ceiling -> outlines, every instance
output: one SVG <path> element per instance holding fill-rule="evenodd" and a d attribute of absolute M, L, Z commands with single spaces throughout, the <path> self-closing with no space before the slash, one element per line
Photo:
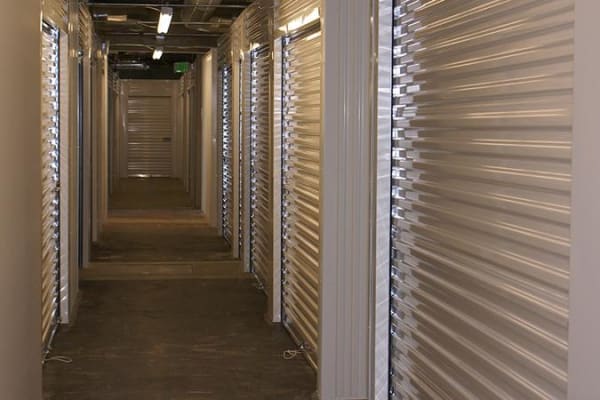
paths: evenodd
<path fill-rule="evenodd" d="M 92 0 L 87 3 L 94 19 L 95 30 L 101 39 L 110 42 L 110 61 L 113 66 L 136 62 L 148 65 L 148 69 L 144 70 L 119 69 L 120 78 L 165 79 L 177 79 L 180 75 L 173 72 L 173 63 L 179 61 L 194 61 L 195 57 L 215 47 L 220 36 L 227 31 L 232 22 L 253 0 L 173 0 L 168 2 L 157 0 Z M 161 6 L 173 7 L 173 19 L 168 33 L 161 38 L 157 34 L 157 26 Z M 155 47 L 162 47 L 165 51 L 160 61 L 152 61 L 152 54 Z M 126 21 L 118 22 L 111 22 L 106 19 L 119 18 L 123 19 L 126 15 Z"/>

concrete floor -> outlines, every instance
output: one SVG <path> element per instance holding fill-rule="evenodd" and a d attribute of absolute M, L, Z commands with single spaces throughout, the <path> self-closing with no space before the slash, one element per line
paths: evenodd
<path fill-rule="evenodd" d="M 181 180 L 173 178 L 126 178 L 119 181 L 109 199 L 109 208 L 116 210 L 141 210 L 164 209 L 185 209 L 194 207 L 190 194 L 186 193 L 184 184 Z"/>
<path fill-rule="evenodd" d="M 247 273 L 242 272 L 239 262 L 231 259 L 227 244 L 199 217 L 178 211 L 156 212 L 130 210 L 123 213 L 113 213 L 107 230 L 94 250 L 95 263 L 81 273 L 81 299 L 77 318 L 73 326 L 59 329 L 51 356 L 64 356 L 73 360 L 70 364 L 49 360 L 44 367 L 44 400 L 309 400 L 316 388 L 315 374 L 302 357 L 286 361 L 282 356 L 284 351 L 295 347 L 283 328 L 265 323 L 266 298 Z M 132 198 L 123 200 L 123 204 L 133 202 Z"/>
<path fill-rule="evenodd" d="M 44 369 L 44 400 L 309 400 L 316 385 L 313 372 L 303 359 L 283 360 L 282 353 L 294 345 L 281 327 L 268 325 L 264 320 L 265 298 L 248 279 L 191 279 L 158 281 L 87 281 L 82 284 L 83 295 L 77 322 L 72 328 L 61 331 L 56 338 L 52 355 L 71 357 L 74 363 L 48 362 Z"/>

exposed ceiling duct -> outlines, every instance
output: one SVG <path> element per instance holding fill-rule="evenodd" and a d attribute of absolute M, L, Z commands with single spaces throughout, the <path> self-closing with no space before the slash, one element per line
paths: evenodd
<path fill-rule="evenodd" d="M 198 31 L 203 31 L 207 32 L 212 31 L 218 31 L 216 32 L 226 31 L 233 22 L 231 19 L 219 18 L 214 15 L 217 8 L 222 2 L 222 0 L 185 0 L 185 4 L 189 6 L 181 11 L 181 17 L 185 24 L 186 28 Z"/>

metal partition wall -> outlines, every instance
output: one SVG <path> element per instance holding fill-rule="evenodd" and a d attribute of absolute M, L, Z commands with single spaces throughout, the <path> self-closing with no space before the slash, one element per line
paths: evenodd
<path fill-rule="evenodd" d="M 250 128 L 250 199 L 251 203 L 250 228 L 250 255 L 251 269 L 263 287 L 270 287 L 272 283 L 272 259 L 273 255 L 272 218 L 272 177 L 270 121 L 270 100 L 271 50 L 268 44 L 251 51 Z"/>
<path fill-rule="evenodd" d="M 59 289 L 60 281 L 59 274 L 60 231 L 59 227 L 60 221 L 60 175 L 59 141 L 60 137 L 59 90 L 59 30 L 44 22 L 42 32 L 42 123 L 41 142 L 42 172 L 42 337 L 42 348 L 44 352 L 48 351 L 54 333 L 59 323 Z"/>
<path fill-rule="evenodd" d="M 283 322 L 299 345 L 304 347 L 312 366 L 318 368 L 319 293 L 320 257 L 320 189 L 321 83 L 321 36 L 319 24 L 315 24 L 297 33 L 285 37 L 282 52 L 282 200 L 282 267 L 283 277 L 282 298 Z"/>
<path fill-rule="evenodd" d="M 224 65 L 221 71 L 221 90 L 220 95 L 221 103 L 220 107 L 221 113 L 220 117 L 221 121 L 221 131 L 222 185 L 222 218 L 223 234 L 226 240 L 231 244 L 233 239 L 233 149 L 232 126 L 232 69 L 231 65 Z"/>
<path fill-rule="evenodd" d="M 567 379 L 570 210 L 574 2 L 569 0 L 480 2 L 398 0 L 395 8 L 393 88 L 393 169 L 391 329 L 391 399 L 421 398 L 468 399 L 566 399 Z"/>

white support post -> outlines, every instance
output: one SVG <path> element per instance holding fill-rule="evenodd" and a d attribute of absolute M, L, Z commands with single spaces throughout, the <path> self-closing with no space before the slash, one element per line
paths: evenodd
<path fill-rule="evenodd" d="M 371 310 L 373 265 L 372 224 L 374 217 L 372 195 L 374 168 L 373 152 L 376 145 L 372 110 L 375 96 L 372 69 L 374 64 L 372 0 L 322 0 L 323 69 L 322 86 L 321 211 L 321 292 L 319 392 L 321 400 L 350 400 L 368 399 L 371 373 Z"/>
<path fill-rule="evenodd" d="M 375 268 L 373 290 L 375 299 L 372 304 L 372 319 L 371 323 L 374 328 L 372 335 L 372 370 L 370 399 L 379 400 L 388 400 L 389 382 L 389 327 L 390 271 L 391 187 L 392 123 L 392 94 L 393 0 L 378 0 L 377 20 L 378 34 L 374 48 L 378 48 L 377 59 L 377 86 L 378 90 L 377 107 L 377 147 L 373 153 L 377 164 L 376 175 L 373 179 L 375 184 L 373 203 L 377 205 L 376 222 L 373 226 L 373 233 L 375 253 L 373 255 Z"/>
<path fill-rule="evenodd" d="M 600 380 L 597 375 L 600 370 L 600 320 L 597 306 L 600 302 L 600 210 L 599 204 L 600 194 L 600 161 L 598 154 L 600 147 L 600 119 L 598 115 L 598 93 L 600 93 L 600 54 L 598 50 L 597 39 L 600 35 L 600 26 L 597 20 L 600 10 L 600 2 L 593 0 L 575 0 L 575 63 L 574 104 L 572 212 L 571 235 L 572 239 L 570 271 L 569 322 L 568 399 L 573 400 L 600 399 Z"/>

